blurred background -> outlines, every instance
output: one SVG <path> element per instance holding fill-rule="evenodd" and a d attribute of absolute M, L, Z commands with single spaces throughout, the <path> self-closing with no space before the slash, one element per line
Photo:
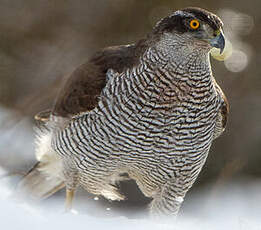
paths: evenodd
<path fill-rule="evenodd" d="M 35 161 L 34 154 L 34 135 L 33 131 L 34 123 L 33 117 L 37 112 L 51 107 L 64 77 L 69 74 L 78 66 L 84 62 L 98 49 L 108 46 L 132 43 L 144 37 L 152 28 L 158 20 L 175 10 L 189 6 L 198 6 L 209 10 L 219 15 L 223 20 L 225 27 L 225 34 L 233 46 L 233 54 L 223 62 L 212 59 L 213 72 L 216 79 L 225 93 L 230 104 L 230 114 L 226 132 L 214 142 L 206 164 L 193 188 L 189 192 L 185 201 L 183 212 L 190 213 L 189 204 L 196 193 L 207 187 L 209 197 L 215 197 L 223 189 L 237 181 L 244 182 L 242 186 L 237 186 L 236 190 L 241 190 L 247 183 L 260 180 L 261 174 L 261 27 L 260 0 L 229 0 L 210 1 L 206 0 L 110 0 L 76 0 L 72 1 L 60 0 L 0 0 L 0 166 L 5 175 L 21 175 L 31 168 Z M 99 204 L 118 209 L 123 207 L 144 209 L 149 200 L 144 198 L 138 191 L 134 183 L 122 184 L 122 189 L 129 194 L 129 199 L 124 202 L 113 204 L 102 200 Z M 94 199 L 91 195 L 84 193 L 83 199 Z M 207 198 L 202 200 L 202 204 L 208 202 Z M 57 195 L 63 197 L 63 192 Z"/>

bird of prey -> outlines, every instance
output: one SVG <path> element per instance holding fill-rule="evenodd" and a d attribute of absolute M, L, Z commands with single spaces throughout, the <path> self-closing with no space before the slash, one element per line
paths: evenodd
<path fill-rule="evenodd" d="M 71 207 L 74 192 L 77 186 L 81 186 L 92 194 L 101 195 L 111 200 L 123 200 L 124 196 L 118 190 L 117 183 L 128 178 L 135 180 L 139 188 L 145 196 L 152 198 L 149 210 L 152 216 L 176 216 L 187 192 L 195 181 L 205 162 L 212 143 L 225 129 L 228 112 L 228 104 L 225 96 L 213 77 L 209 54 L 213 46 L 223 51 L 225 43 L 221 20 L 214 14 L 200 8 L 191 7 L 176 11 L 159 21 L 148 35 L 134 44 L 109 47 L 98 52 L 86 63 L 77 68 L 70 76 L 60 92 L 51 111 L 38 114 L 36 118 L 44 123 L 37 139 L 36 157 L 39 161 L 19 185 L 38 197 L 46 197 L 66 186 L 66 208 Z"/>

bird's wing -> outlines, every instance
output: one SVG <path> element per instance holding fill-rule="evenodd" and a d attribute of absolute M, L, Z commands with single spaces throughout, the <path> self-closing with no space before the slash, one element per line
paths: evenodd
<path fill-rule="evenodd" d="M 97 106 L 99 97 L 103 88 L 105 87 L 106 83 L 106 75 L 109 69 L 111 69 L 115 72 L 121 73 L 125 68 L 129 68 L 137 64 L 139 54 L 137 50 L 135 45 L 127 45 L 125 46 L 120 46 L 110 47 L 102 50 L 98 52 L 86 63 L 80 66 L 70 75 L 65 84 L 62 88 L 56 100 L 56 102 L 52 111 L 52 115 L 63 117 L 67 117 L 69 118 L 82 112 L 90 111 Z"/>
<path fill-rule="evenodd" d="M 227 123 L 229 111 L 229 104 L 225 95 L 223 94 L 222 93 L 223 99 L 221 108 L 222 122 L 222 126 L 224 130 L 225 128 Z"/>
<path fill-rule="evenodd" d="M 44 123 L 49 120 L 50 114 L 61 117 L 69 118 L 82 112 L 90 111 L 97 106 L 99 97 L 103 88 L 106 84 L 107 78 L 106 78 L 108 70 L 111 69 L 115 72 L 121 73 L 124 69 L 132 67 L 138 63 L 141 51 L 142 53 L 146 47 L 144 40 L 140 40 L 138 43 L 130 45 L 115 46 L 106 48 L 94 54 L 88 61 L 77 68 L 73 72 L 67 79 L 64 85 L 61 89 L 56 100 L 53 109 L 38 113 L 35 117 L 36 120 Z"/>
<path fill-rule="evenodd" d="M 227 99 L 225 95 L 218 84 L 216 83 L 215 82 L 216 89 L 221 98 L 222 102 L 221 101 L 221 106 L 219 111 L 218 118 L 216 122 L 216 125 L 214 133 L 214 139 L 221 135 L 225 129 L 227 123 L 229 111 L 229 104 Z"/>
<path fill-rule="evenodd" d="M 222 117 L 222 128 L 225 129 L 227 123 L 229 111 L 229 104 L 227 99 L 221 88 L 220 88 L 218 84 L 217 86 L 219 90 L 218 91 L 222 99 L 222 104 L 220 109 L 220 113 Z"/>

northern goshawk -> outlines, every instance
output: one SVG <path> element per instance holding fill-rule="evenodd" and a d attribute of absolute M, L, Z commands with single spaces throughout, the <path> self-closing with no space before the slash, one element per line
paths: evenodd
<path fill-rule="evenodd" d="M 98 52 L 86 63 L 77 68 L 70 76 L 60 92 L 50 113 L 40 113 L 36 118 L 43 121 L 42 131 L 38 133 L 36 155 L 39 162 L 26 176 L 19 186 L 28 190 L 36 197 L 46 197 L 65 186 L 67 193 L 67 207 L 70 208 L 73 194 L 77 186 L 81 186 L 89 192 L 113 200 L 121 200 L 125 197 L 118 191 L 117 182 L 129 178 L 134 180 L 144 195 L 153 199 L 150 205 L 151 215 L 176 215 L 186 193 L 194 183 L 205 162 L 212 143 L 224 130 L 227 121 L 228 103 L 222 91 L 216 82 L 212 74 L 209 54 L 212 47 L 219 48 L 221 53 L 224 48 L 225 41 L 222 29 L 222 22 L 217 16 L 203 9 L 190 7 L 177 11 L 159 21 L 147 37 L 133 44 L 106 48 Z"/>

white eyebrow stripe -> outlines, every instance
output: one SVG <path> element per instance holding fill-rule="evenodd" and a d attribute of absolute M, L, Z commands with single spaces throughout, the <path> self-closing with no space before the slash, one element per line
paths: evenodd
<path fill-rule="evenodd" d="M 196 17 L 194 15 L 188 12 L 184 12 L 184 11 L 179 10 L 175 12 L 174 15 L 179 15 L 185 17 Z"/>

